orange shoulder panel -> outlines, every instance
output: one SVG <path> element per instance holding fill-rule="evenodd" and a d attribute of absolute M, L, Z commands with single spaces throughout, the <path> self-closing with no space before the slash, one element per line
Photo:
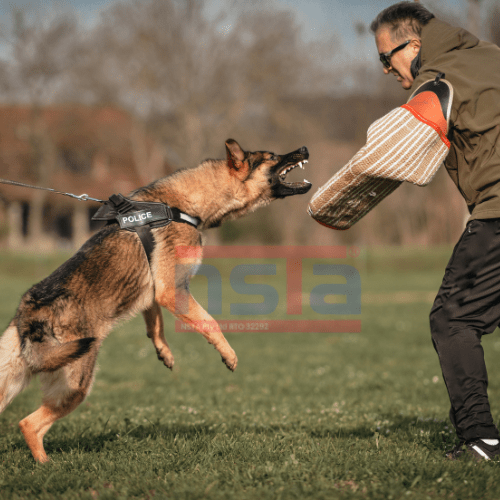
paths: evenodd
<path fill-rule="evenodd" d="M 438 126 L 441 131 L 445 134 L 447 133 L 447 123 L 443 113 L 439 99 L 436 94 L 430 91 L 425 91 L 418 94 L 407 103 L 405 107 L 409 107 L 424 118 Z"/>

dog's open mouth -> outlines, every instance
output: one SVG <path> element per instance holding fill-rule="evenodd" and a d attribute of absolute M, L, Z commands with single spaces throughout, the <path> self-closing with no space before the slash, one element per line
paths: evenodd
<path fill-rule="evenodd" d="M 313 185 L 305 179 L 301 182 L 286 182 L 287 177 L 292 171 L 298 167 L 304 170 L 304 167 L 308 162 L 309 153 L 306 147 L 301 148 L 288 154 L 280 156 L 280 161 L 273 169 L 273 174 L 274 184 L 272 189 L 274 197 L 281 198 L 288 196 L 307 193 Z"/>
<path fill-rule="evenodd" d="M 288 163 L 279 170 L 278 177 L 279 185 L 281 189 L 278 190 L 281 196 L 285 196 L 299 194 L 303 194 L 307 192 L 313 186 L 306 178 L 301 182 L 288 182 L 286 181 L 288 174 L 298 167 L 300 167 L 300 169 L 304 169 L 304 165 L 308 163 L 308 159 L 304 159 L 292 164 Z"/>
<path fill-rule="evenodd" d="M 289 184 L 285 182 L 286 174 L 287 174 L 297 167 L 304 168 L 304 165 L 310 162 L 307 160 L 302 160 L 295 164 L 296 165 L 291 165 L 282 169 L 279 175 L 280 175 L 280 181 L 286 184 Z M 306 182 L 310 184 L 310 182 L 305 179 L 304 178 L 304 182 Z"/>

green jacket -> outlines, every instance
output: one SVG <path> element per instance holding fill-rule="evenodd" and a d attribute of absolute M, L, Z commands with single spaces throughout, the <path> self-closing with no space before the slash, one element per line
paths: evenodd
<path fill-rule="evenodd" d="M 445 78 L 453 85 L 454 93 L 448 137 L 451 143 L 450 151 L 444 163 L 449 174 L 465 199 L 472 219 L 500 218 L 500 48 L 492 43 L 481 41 L 466 30 L 454 27 L 437 19 L 433 19 L 422 29 L 421 67 L 418 75 L 413 82 L 412 91 L 441 72 L 445 73 Z"/>

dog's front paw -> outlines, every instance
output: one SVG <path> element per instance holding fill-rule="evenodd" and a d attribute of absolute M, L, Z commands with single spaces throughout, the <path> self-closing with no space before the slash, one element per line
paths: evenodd
<path fill-rule="evenodd" d="M 174 358 L 172 354 L 164 349 L 159 349 L 161 350 L 156 349 L 158 359 L 163 362 L 165 366 L 171 370 L 173 370 L 172 369 L 174 365 Z"/>
<path fill-rule="evenodd" d="M 232 354 L 228 356 L 222 356 L 222 361 L 231 371 L 235 370 L 237 365 L 238 359 L 234 351 L 232 351 Z"/>

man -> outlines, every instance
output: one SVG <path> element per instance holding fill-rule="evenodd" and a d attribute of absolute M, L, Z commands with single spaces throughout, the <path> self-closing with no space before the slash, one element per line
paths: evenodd
<path fill-rule="evenodd" d="M 454 250 L 430 314 L 430 322 L 433 344 L 438 355 L 451 404 L 450 417 L 461 443 L 447 454 L 448 458 L 455 459 L 464 454 L 470 454 L 478 460 L 488 460 L 500 454 L 499 433 L 492 419 L 487 393 L 488 382 L 481 340 L 483 334 L 492 333 L 500 322 L 500 50 L 496 45 L 481 41 L 465 30 L 453 27 L 437 19 L 421 4 L 413 2 L 399 2 L 381 12 L 371 25 L 384 73 L 394 75 L 405 90 L 415 89 L 441 72 L 455 89 L 447 137 L 452 145 L 444 165 L 466 201 L 470 214 L 466 228 Z"/>

